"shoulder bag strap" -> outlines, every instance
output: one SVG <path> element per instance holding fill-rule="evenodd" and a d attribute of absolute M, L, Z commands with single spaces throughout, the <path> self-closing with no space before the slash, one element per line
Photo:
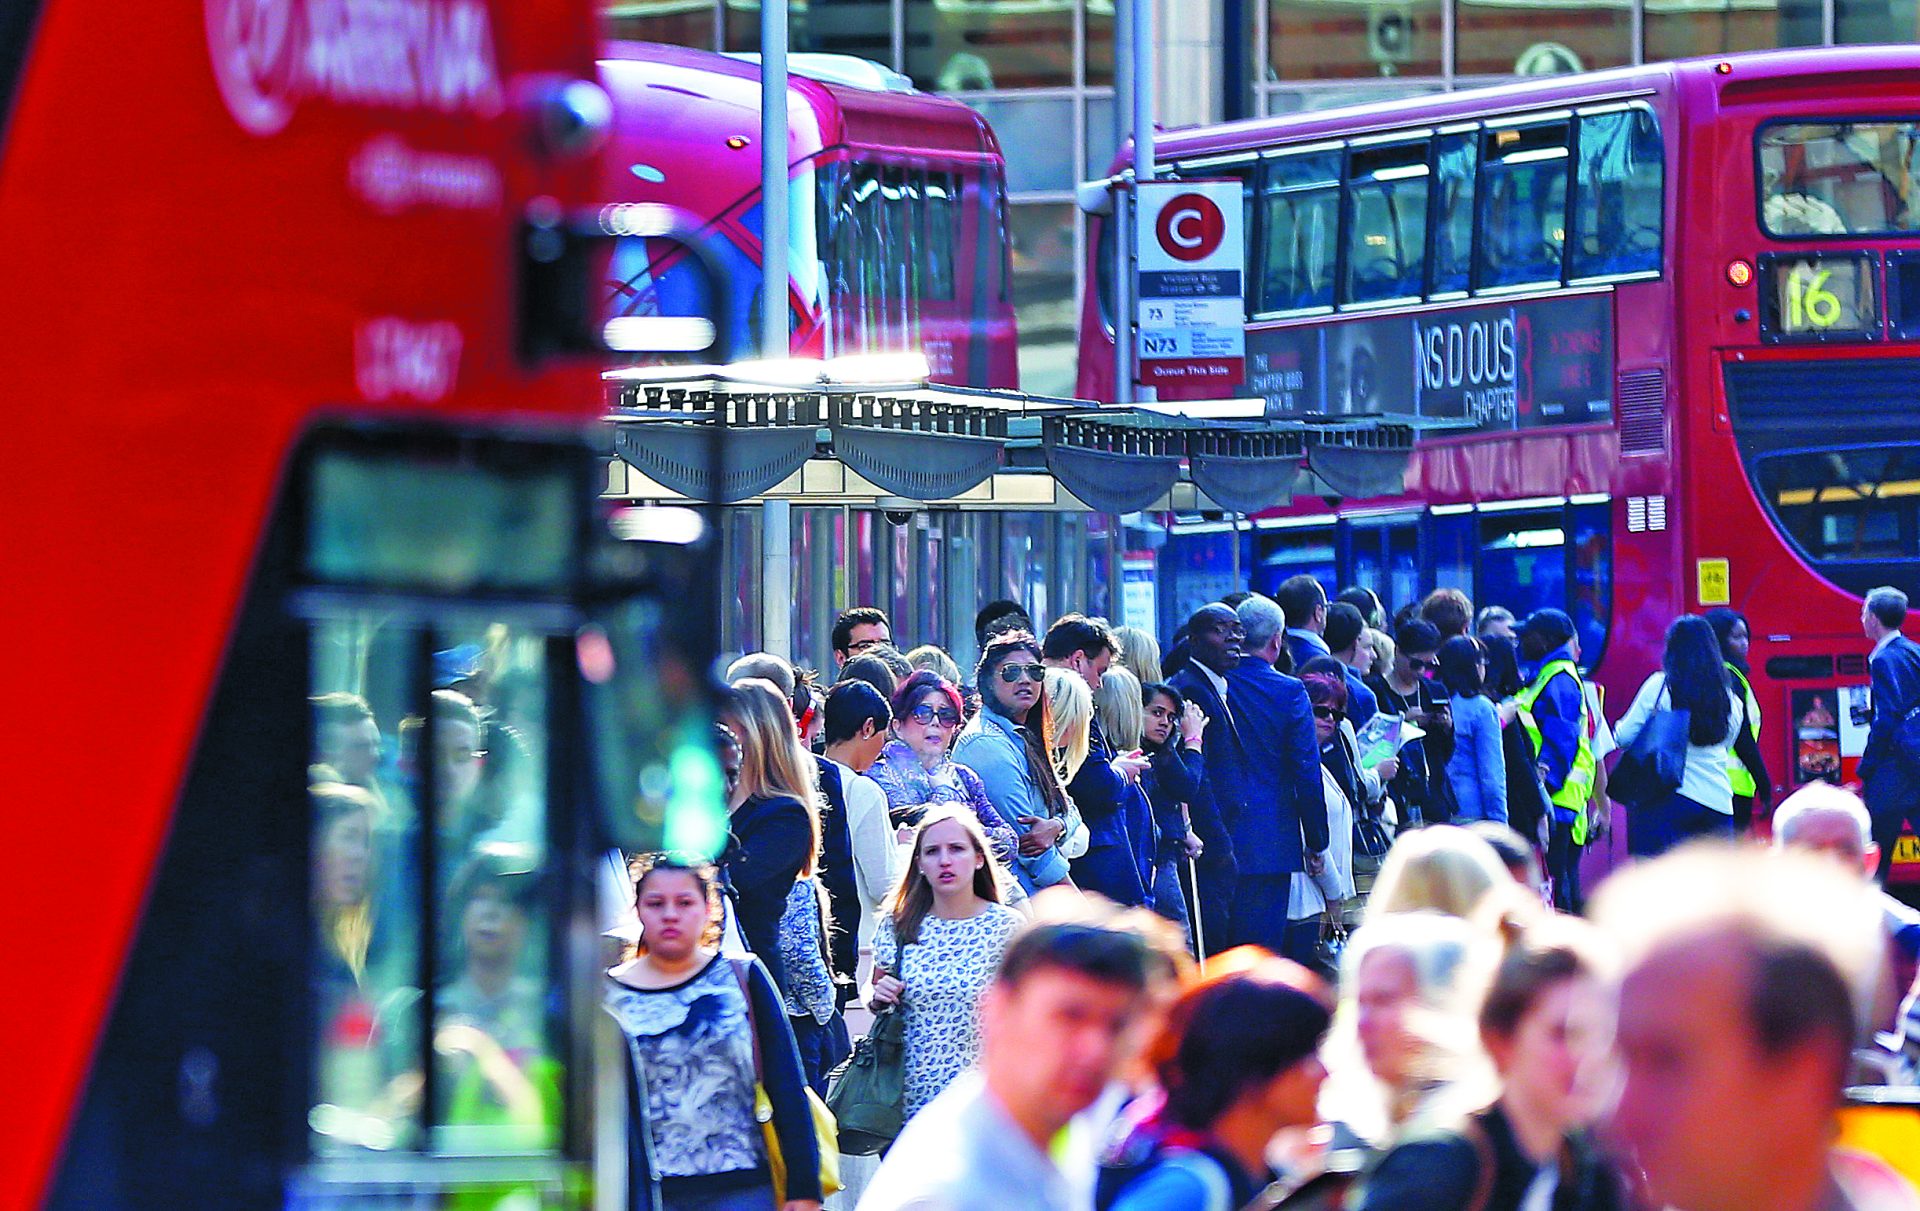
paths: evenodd
<path fill-rule="evenodd" d="M 1477 1116 L 1468 1116 L 1462 1128 L 1462 1134 L 1474 1151 L 1476 1166 L 1475 1188 L 1467 1211 L 1486 1211 L 1497 1175 L 1498 1164 L 1491 1141 Z"/>
<path fill-rule="evenodd" d="M 739 960 L 728 958 L 723 960 L 730 964 L 743 995 L 752 1045 L 755 1082 L 764 1086 L 765 1080 L 758 1025 L 748 973 L 750 960 Z"/>

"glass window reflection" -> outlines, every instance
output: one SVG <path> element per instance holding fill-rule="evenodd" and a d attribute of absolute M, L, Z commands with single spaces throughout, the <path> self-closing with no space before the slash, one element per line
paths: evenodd
<path fill-rule="evenodd" d="M 1326 0 L 1276 0 L 1269 4 L 1268 61 L 1270 78 L 1283 81 L 1408 76 L 1436 76 L 1442 74 L 1443 8 L 1439 0 L 1363 5 L 1330 3 Z"/>
<path fill-rule="evenodd" d="M 1575 73 L 1625 65 L 1632 61 L 1632 1 L 1622 0 L 1459 0 L 1456 38 L 1457 58 L 1456 71 L 1459 76 L 1542 76 Z"/>
<path fill-rule="evenodd" d="M 906 72 L 920 88 L 948 94 L 1024 88 L 1068 86 L 1074 84 L 1074 8 L 1078 0 L 909 0 L 906 6 Z"/>
<path fill-rule="evenodd" d="M 1076 208 L 1070 203 L 1027 203 L 1009 207 L 1008 223 L 1012 249 L 1012 292 L 1019 333 L 1020 382 L 1023 390 L 1046 394 L 1071 395 L 1076 372 L 1078 311 L 1075 281 L 1076 255 Z"/>
<path fill-rule="evenodd" d="M 1651 111 L 1638 108 L 1582 117 L 1578 147 L 1576 241 L 1572 269 L 1575 277 L 1612 275 L 1659 270 L 1661 257 L 1664 160 L 1658 128 Z"/>
<path fill-rule="evenodd" d="M 1280 157 L 1268 163 L 1262 197 L 1260 310 L 1270 312 L 1330 306 L 1334 298 L 1334 280 L 1340 200 L 1340 153 L 1331 151 Z"/>

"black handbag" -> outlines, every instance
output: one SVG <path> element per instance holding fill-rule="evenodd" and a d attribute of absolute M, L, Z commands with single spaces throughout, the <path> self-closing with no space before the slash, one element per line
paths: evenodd
<path fill-rule="evenodd" d="M 1677 791 L 1683 779 L 1689 744 L 1690 711 L 1669 708 L 1653 711 L 1642 729 L 1622 754 L 1608 778 L 1608 793 L 1611 798 L 1635 806 L 1649 806 Z"/>
<path fill-rule="evenodd" d="M 877 1155 L 885 1151 L 902 1130 L 904 1111 L 904 1015 L 892 1010 L 877 1014 L 868 1033 L 854 1043 L 850 1057 L 830 1073 L 826 1103 L 837 1121 L 840 1152 L 855 1156 Z"/>

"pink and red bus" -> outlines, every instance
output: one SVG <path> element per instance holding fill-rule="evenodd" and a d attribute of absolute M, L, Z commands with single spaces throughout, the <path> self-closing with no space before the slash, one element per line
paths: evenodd
<path fill-rule="evenodd" d="M 1663 64 L 1165 134 L 1155 150 L 1165 175 L 1242 181 L 1249 235 L 1245 381 L 1213 394 L 1264 396 L 1271 416 L 1369 416 L 1412 422 L 1418 431 L 1399 492 L 1359 494 L 1304 472 L 1293 502 L 1235 531 L 1200 519 L 1176 528 L 1160 561 L 1167 620 L 1211 597 L 1226 567 L 1250 568 L 1256 590 L 1303 571 L 1402 603 L 1440 584 L 1461 587 L 1480 604 L 1568 609 L 1614 713 L 1658 662 L 1665 623 L 1679 613 L 1729 603 L 1752 620 L 1754 685 L 1764 715 L 1763 752 L 1779 791 L 1813 778 L 1849 779 L 1864 740 L 1866 649 L 1859 623 L 1861 595 L 1882 582 L 1920 593 L 1920 47 L 1863 47 L 1751 54 Z M 1090 299 L 1083 318 L 1079 395 L 1113 399 L 1113 339 L 1102 299 Z M 1920 861 L 1910 835 L 1900 856 Z"/>
<path fill-rule="evenodd" d="M 916 92 L 900 75 L 846 56 L 796 55 L 790 87 L 789 293 L 793 355 L 822 357 L 853 353 L 923 351 L 938 382 L 989 387 L 1017 387 L 1015 328 L 1009 293 L 1004 157 L 984 117 L 956 101 Z M 604 50 L 600 78 L 615 102 L 615 131 L 605 189 L 616 202 L 665 202 L 708 223 L 708 245 L 734 281 L 724 325 L 736 354 L 748 353 L 759 309 L 761 246 L 758 64 L 755 60 L 647 43 L 615 42 Z M 663 253 L 636 241 L 615 252 L 615 303 L 628 314 L 686 314 L 708 310 L 678 248 Z"/>

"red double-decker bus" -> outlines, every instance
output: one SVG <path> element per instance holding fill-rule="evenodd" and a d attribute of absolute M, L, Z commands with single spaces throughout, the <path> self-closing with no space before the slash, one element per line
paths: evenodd
<path fill-rule="evenodd" d="M 693 599 L 658 514 L 602 517 L 601 387 L 607 255 L 600 159 L 611 109 L 596 78 L 595 14 L 579 0 L 210 0 L 129 8 L 96 0 L 24 0 L 0 16 L 0 254 L 8 295 L 0 368 L 12 414 L 0 525 L 12 585 L 0 609 L 14 651 L 4 730 L 17 757 L 6 796 L 12 871 L 0 896 L 11 930 L 0 1030 L 11 1089 L 0 1110 L 0 1207 L 577 1206 L 625 1199 L 602 1158 L 624 1154 L 624 1090 L 594 1079 L 598 952 L 592 864 L 634 816 L 635 792 L 698 718 L 699 636 L 675 640 L 656 606 Z M 506 1017 L 477 1004 L 472 964 L 481 946 L 510 963 Z"/>
<path fill-rule="evenodd" d="M 1730 603 L 1750 617 L 1764 756 L 1780 792 L 1808 779 L 1849 779 L 1865 737 L 1866 646 L 1859 627 L 1861 594 L 1879 583 L 1920 590 L 1920 49 L 1860 47 L 1753 54 L 1644 67 L 1165 134 L 1155 150 L 1165 175 L 1242 181 L 1248 231 L 1246 379 L 1218 393 L 1265 396 L 1271 416 L 1376 416 L 1421 425 L 1401 482 L 1359 491 L 1306 470 L 1293 502 L 1236 531 L 1202 518 L 1177 523 L 1159 562 L 1170 617 L 1209 598 L 1228 566 L 1248 568 L 1256 590 L 1303 571 L 1331 584 L 1365 584 L 1397 604 L 1440 585 L 1462 587 L 1480 604 L 1568 609 L 1615 712 L 1658 661 L 1665 623 L 1679 613 Z M 1113 399 L 1113 343 L 1103 299 L 1090 299 L 1083 320 L 1079 394 Z M 1920 856 L 1910 835 L 1899 843 L 1908 871 Z"/>
<path fill-rule="evenodd" d="M 1017 387 L 1015 325 L 1008 287 L 1005 161 L 986 119 L 959 102 L 918 92 L 903 77 L 868 61 L 838 55 L 796 55 L 789 90 L 789 293 L 792 355 L 815 357 L 878 352 L 924 352 L 936 382 L 988 387 Z M 755 60 L 647 43 L 613 42 L 601 62 L 602 79 L 615 101 L 615 135 L 605 188 L 616 201 L 669 202 L 708 223 L 706 245 L 738 285 L 723 304 L 732 353 L 747 355 L 759 310 L 761 242 L 758 64 Z M 638 242 L 623 247 L 613 267 L 618 300 L 626 314 L 677 314 L 710 307 L 681 270 L 687 253 L 676 247 L 652 250 Z"/>

